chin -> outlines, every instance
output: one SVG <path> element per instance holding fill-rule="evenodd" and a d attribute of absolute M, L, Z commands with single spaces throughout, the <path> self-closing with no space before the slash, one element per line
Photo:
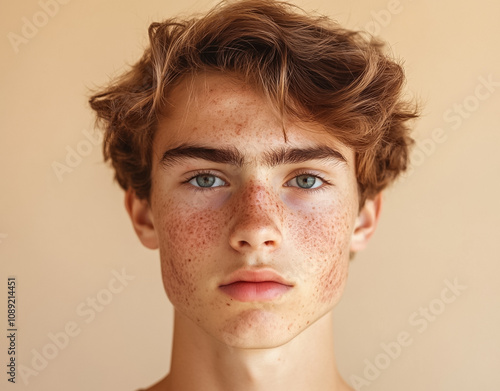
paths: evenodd
<path fill-rule="evenodd" d="M 226 345 L 234 348 L 245 349 L 268 349 L 278 347 L 284 345 L 298 335 L 303 330 L 300 326 L 289 319 L 281 315 L 263 310 L 252 309 L 226 320 L 221 326 L 215 337 L 221 342 Z"/>

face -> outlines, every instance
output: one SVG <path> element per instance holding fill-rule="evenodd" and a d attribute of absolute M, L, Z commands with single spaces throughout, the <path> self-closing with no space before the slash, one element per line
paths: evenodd
<path fill-rule="evenodd" d="M 332 310 L 342 294 L 348 273 L 349 253 L 363 246 L 376 219 L 372 208 L 359 210 L 353 152 L 320 127 L 295 123 L 286 124 L 286 142 L 282 126 L 266 100 L 250 87 L 235 79 L 215 74 L 206 74 L 179 85 L 172 93 L 170 101 L 174 103 L 161 121 L 154 141 L 151 196 L 150 205 L 129 195 L 128 208 L 139 236 L 145 245 L 152 248 L 159 247 L 165 290 L 175 309 L 216 339 L 230 346 L 260 348 L 278 346 L 288 341 Z"/>

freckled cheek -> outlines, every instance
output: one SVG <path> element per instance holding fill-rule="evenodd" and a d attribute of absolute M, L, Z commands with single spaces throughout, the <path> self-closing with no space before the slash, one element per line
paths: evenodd
<path fill-rule="evenodd" d="M 306 210 L 302 210 L 293 214 L 292 218 L 288 219 L 288 228 L 296 248 L 303 254 L 318 255 L 332 255 L 337 254 L 347 246 L 350 239 L 351 229 L 352 224 L 349 216 L 349 212 L 339 207 L 332 207 L 326 208 L 319 205 Z"/>
<path fill-rule="evenodd" d="M 318 284 L 317 295 L 322 303 L 336 302 L 340 297 L 344 289 L 345 284 L 347 280 L 348 270 L 348 260 L 344 259 L 346 257 L 341 257 L 334 260 L 325 260 L 326 263 L 329 263 L 329 267 L 325 268 L 320 275 Z"/>
<path fill-rule="evenodd" d="M 301 255 L 300 260 L 300 266 L 301 274 L 316 282 L 314 295 L 322 302 L 328 302 L 339 297 L 343 290 L 347 277 L 349 258 L 348 253 L 351 229 L 350 215 L 348 211 L 344 211 L 340 208 L 328 209 L 319 208 L 312 213 L 299 213 L 289 225 L 293 226 L 295 247 Z"/>
<path fill-rule="evenodd" d="M 209 212 L 189 213 L 180 211 L 176 211 L 165 218 L 162 235 L 165 243 L 168 243 L 172 254 L 185 257 L 189 254 L 200 254 L 205 249 L 217 243 L 219 232 L 223 227 L 218 220 L 218 214 Z"/>
<path fill-rule="evenodd" d="M 207 270 L 212 266 L 217 253 L 216 249 L 221 243 L 222 231 L 226 225 L 221 222 L 220 212 L 206 210 L 196 210 L 189 206 L 183 207 L 177 203 L 175 208 L 165 210 L 159 213 L 155 220 L 161 222 L 157 229 L 160 242 L 160 253 L 164 283 L 167 294 L 174 304 L 180 300 L 186 301 L 188 296 L 200 288 L 200 280 L 204 278 L 203 270 Z"/>
<path fill-rule="evenodd" d="M 351 226 L 349 222 L 347 213 L 344 213 L 329 222 L 325 221 L 324 224 L 328 224 L 323 239 L 326 243 L 324 249 L 325 256 L 322 261 L 323 265 L 320 272 L 318 285 L 319 289 L 318 296 L 322 302 L 330 302 L 335 299 L 339 299 L 343 291 L 347 278 L 349 259 L 348 253 L 350 240 Z"/>

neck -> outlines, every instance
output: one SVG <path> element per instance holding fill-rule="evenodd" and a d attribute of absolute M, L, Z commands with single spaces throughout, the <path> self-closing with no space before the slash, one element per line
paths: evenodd
<path fill-rule="evenodd" d="M 330 312 L 290 341 L 279 347 L 268 349 L 241 349 L 228 346 L 216 340 L 202 330 L 191 321 L 179 313 L 175 313 L 174 340 L 170 373 L 164 381 L 165 389 L 179 391 L 195 391 L 199 390 L 210 391 L 289 391 L 313 389 L 319 391 L 345 391 L 350 389 L 341 378 L 336 368 L 333 345 L 333 318 Z"/>

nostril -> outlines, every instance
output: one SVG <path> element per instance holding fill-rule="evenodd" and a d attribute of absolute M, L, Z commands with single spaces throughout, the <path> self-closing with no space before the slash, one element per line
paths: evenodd
<path fill-rule="evenodd" d="M 279 247 L 281 243 L 281 235 L 280 231 L 269 218 L 265 222 L 263 221 L 255 222 L 257 221 L 238 221 L 231 231 L 229 238 L 230 245 L 237 251 L 273 251 Z"/>
<path fill-rule="evenodd" d="M 251 244 L 246 241 L 242 240 L 238 242 L 238 243 L 240 247 L 251 246 L 249 245 Z"/>

